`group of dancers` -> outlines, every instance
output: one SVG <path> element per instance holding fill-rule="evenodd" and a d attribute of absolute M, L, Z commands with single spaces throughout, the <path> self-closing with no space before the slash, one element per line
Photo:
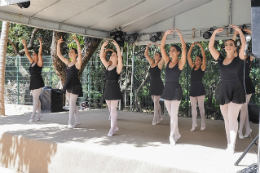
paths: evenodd
<path fill-rule="evenodd" d="M 205 89 L 202 80 L 206 66 L 206 55 L 201 43 L 195 43 L 192 44 L 187 55 L 187 46 L 181 33 L 177 28 L 166 31 L 161 41 L 161 45 L 157 45 L 162 53 L 156 51 L 152 60 L 148 53 L 148 48 L 152 44 L 148 44 L 144 54 L 150 65 L 149 73 L 151 78 L 149 91 L 154 103 L 154 116 L 152 121 L 152 125 L 159 124 L 163 119 L 161 113 L 161 108 L 159 102 L 161 97 L 163 99 L 170 117 L 170 132 L 169 141 L 171 145 L 175 145 L 179 138 L 181 137 L 178 126 L 178 111 L 182 96 L 182 89 L 179 80 L 180 75 L 185 65 L 187 56 L 188 62 L 192 69 L 191 75 L 190 99 L 192 110 L 192 126 L 191 131 L 194 131 L 197 126 L 197 103 L 200 110 L 201 120 L 201 131 L 206 129 L 204 104 L 205 96 Z M 252 57 L 247 58 L 244 53 L 246 43 L 244 35 L 240 28 L 234 25 L 230 25 L 235 31 L 233 39 L 226 40 L 225 45 L 226 58 L 217 51 L 214 46 L 215 38 L 217 33 L 223 32 L 223 28 L 219 28 L 214 31 L 210 39 L 209 46 L 209 50 L 212 56 L 219 64 L 220 80 L 215 93 L 215 99 L 220 105 L 220 109 L 224 119 L 227 139 L 227 151 L 231 153 L 235 151 L 236 136 L 238 131 L 240 138 L 248 137 L 251 132 L 248 119 L 247 105 L 254 90 L 253 84 L 249 76 L 250 69 L 252 62 Z M 107 136 L 112 136 L 119 129 L 117 125 L 117 113 L 118 101 L 121 100 L 122 96 L 118 80 L 123 67 L 123 62 L 119 45 L 113 39 L 112 43 L 116 48 L 116 50 L 110 49 L 105 49 L 109 41 L 104 42 L 100 51 L 100 59 L 106 69 L 105 73 L 106 81 L 104 95 L 110 114 L 111 126 Z M 71 49 L 68 54 L 71 62 L 60 53 L 60 45 L 63 41 L 61 37 L 57 43 L 57 54 L 60 60 L 66 64 L 66 71 L 67 77 L 62 91 L 65 92 L 70 105 L 69 114 L 68 128 L 74 128 L 81 124 L 79 117 L 79 111 L 76 105 L 77 98 L 83 96 L 81 84 L 78 77 L 78 73 L 82 65 L 82 58 L 80 45 L 75 35 L 73 38 L 77 44 L 77 49 Z M 33 112 L 29 122 L 39 121 L 41 117 L 41 104 L 39 97 L 44 83 L 41 76 L 43 62 L 41 54 L 42 50 L 42 42 L 39 38 L 40 44 L 39 52 L 34 51 L 32 58 L 27 49 L 25 40 L 22 41 L 25 48 L 26 55 L 31 63 L 29 70 L 31 75 L 30 80 L 30 90 L 32 90 L 33 100 Z M 171 45 L 169 53 L 165 49 L 166 40 L 167 36 L 175 33 L 176 31 L 181 41 L 181 48 L 177 45 Z M 197 44 L 200 47 L 202 56 L 196 56 L 194 63 L 191 56 L 193 47 Z M 236 40 L 237 33 L 240 35 L 241 43 L 240 49 L 237 51 Z M 165 85 L 161 78 L 161 71 L 165 64 Z M 243 64 L 246 60 L 246 68 L 245 79 L 243 78 Z M 106 58 L 107 52 L 112 51 L 112 53 L 108 61 Z M 237 118 L 239 114 L 241 109 L 240 120 L 239 131 Z M 242 132 L 244 125 L 247 133 L 243 136 Z M 250 33 L 251 31 L 247 29 L 243 31 Z M 72 124 L 73 115 L 76 119 Z M 36 110 L 39 116 L 36 119 Z M 243 84 L 245 80 L 245 87 Z"/>

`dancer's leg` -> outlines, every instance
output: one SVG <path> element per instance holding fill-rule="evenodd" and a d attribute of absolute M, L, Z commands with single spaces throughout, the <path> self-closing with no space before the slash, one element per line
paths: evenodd
<path fill-rule="evenodd" d="M 230 144 L 230 135 L 229 131 L 230 133 L 229 129 L 229 125 L 228 112 L 228 104 L 224 104 L 226 105 L 220 105 L 220 109 L 224 119 L 226 133 L 227 141 L 227 146 L 231 145 Z"/>
<path fill-rule="evenodd" d="M 40 88 L 38 89 L 32 90 L 33 102 L 33 112 L 31 117 L 29 121 L 31 122 L 35 121 L 35 114 L 37 109 L 38 111 L 39 105 L 39 97 L 41 93 L 42 88 Z"/>
<path fill-rule="evenodd" d="M 238 129 L 238 123 L 237 118 L 242 105 L 243 104 L 236 104 L 231 102 L 231 103 L 228 104 L 228 115 L 229 123 L 230 143 L 230 147 L 229 151 L 233 153 L 234 153 L 236 140 L 236 137 Z"/>
<path fill-rule="evenodd" d="M 204 105 L 205 95 L 201 96 L 199 96 L 197 97 L 198 103 L 199 108 L 201 117 L 201 130 L 204 130 L 206 128 L 205 119 L 205 110 Z"/>
<path fill-rule="evenodd" d="M 108 108 L 109 112 L 109 116 L 108 120 L 111 120 L 111 101 L 107 100 L 106 101 Z"/>
<path fill-rule="evenodd" d="M 170 142 L 172 145 L 176 145 L 175 144 L 180 137 L 181 135 L 179 134 L 178 123 L 178 113 L 180 101 L 174 100 L 170 102 L 171 104 L 171 121 L 170 125 L 171 129 L 170 135 L 169 139 L 170 137 Z"/>
<path fill-rule="evenodd" d="M 117 123 L 117 112 L 118 100 L 113 100 L 109 101 L 111 102 L 111 128 L 109 132 L 108 131 L 108 136 L 113 136 L 114 133 L 118 130 Z"/>
<path fill-rule="evenodd" d="M 196 123 L 197 119 L 197 97 L 190 97 L 191 106 L 192 110 L 192 127 L 190 131 L 194 131 L 197 126 L 197 121 Z"/>
<path fill-rule="evenodd" d="M 248 137 L 252 131 L 252 129 L 250 127 L 249 121 L 248 106 L 250 99 L 252 95 L 253 94 L 248 94 L 247 97 L 247 109 L 246 113 L 245 124 L 244 123 L 246 130 L 246 132 L 244 137 Z"/>
<path fill-rule="evenodd" d="M 159 101 L 160 101 L 160 96 L 158 96 L 152 95 L 152 99 L 154 103 L 154 115 L 152 123 L 152 125 L 156 125 L 157 124 L 162 120 L 161 113 L 161 109 Z"/>
<path fill-rule="evenodd" d="M 78 95 L 77 95 L 70 93 L 69 92 L 70 97 L 69 95 L 70 100 L 69 103 L 70 108 L 69 113 L 69 117 L 68 128 L 73 128 L 79 124 L 78 118 L 75 116 L 76 108 L 76 100 L 77 102 Z M 75 117 L 75 122 L 73 126 L 70 124 L 72 124 L 71 120 L 72 121 L 73 114 Z"/>

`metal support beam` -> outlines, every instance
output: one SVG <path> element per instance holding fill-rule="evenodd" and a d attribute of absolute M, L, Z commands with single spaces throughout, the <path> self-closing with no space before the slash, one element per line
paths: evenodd
<path fill-rule="evenodd" d="M 131 89 L 130 104 L 130 111 L 132 111 L 133 97 L 133 90 L 134 76 L 134 68 L 135 56 L 134 52 L 135 54 L 135 45 L 133 45 L 133 54 L 132 63 L 132 67 L 131 82 Z"/>
<path fill-rule="evenodd" d="M 51 30 L 63 32 L 68 33 L 72 33 L 81 35 L 86 36 L 98 38 L 104 39 L 102 38 L 109 38 L 109 32 L 105 31 L 96 30 L 82 27 L 68 24 L 61 23 L 49 20 L 41 19 L 34 17 L 26 16 L 8 12 L 4 11 L 0 11 L 0 20 L 7 21 L 13 23 L 17 23 L 34 27 Z"/>

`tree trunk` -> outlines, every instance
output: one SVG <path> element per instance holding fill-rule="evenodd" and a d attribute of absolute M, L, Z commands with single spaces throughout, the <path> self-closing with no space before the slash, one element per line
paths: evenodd
<path fill-rule="evenodd" d="M 55 31 L 53 31 L 53 35 L 51 49 L 51 56 L 53 65 L 55 72 L 61 81 L 63 86 L 65 83 L 66 77 L 66 73 L 65 71 L 66 65 L 61 61 L 57 55 L 57 42 L 61 37 L 62 35 L 63 39 L 66 33 L 59 32 Z M 64 43 L 62 43 L 61 46 L 61 51 L 63 54 L 63 49 Z"/>
<path fill-rule="evenodd" d="M 5 77 L 5 70 L 6 58 L 6 54 L 8 38 L 9 26 L 9 22 L 4 22 L 6 21 L 2 22 L 2 28 L 0 42 L 0 115 L 1 115 L 5 116 L 5 112 L 4 95 Z"/>
<path fill-rule="evenodd" d="M 99 45 L 102 40 L 100 39 L 89 37 L 85 36 L 84 39 L 84 47 L 82 51 L 82 64 L 81 68 L 79 72 L 79 76 L 81 76 L 83 71 L 86 66 L 88 62 L 91 58 L 94 52 L 95 52 Z"/>
<path fill-rule="evenodd" d="M 141 89 L 145 83 L 148 78 L 149 74 L 149 71 L 147 71 L 147 72 L 144 79 L 140 85 L 135 92 L 135 106 L 137 110 L 138 111 L 142 112 L 142 111 L 139 99 L 138 98 L 138 94 Z"/>

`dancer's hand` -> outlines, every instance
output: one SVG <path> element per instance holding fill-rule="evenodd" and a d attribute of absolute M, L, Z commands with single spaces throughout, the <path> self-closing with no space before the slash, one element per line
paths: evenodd
<path fill-rule="evenodd" d="M 245 31 L 247 33 L 252 34 L 252 31 L 246 28 L 244 28 L 243 31 Z"/>
<path fill-rule="evenodd" d="M 217 34 L 218 33 L 223 32 L 224 28 L 223 26 L 222 28 L 220 28 L 216 29 L 213 33 Z"/>
<path fill-rule="evenodd" d="M 118 43 L 114 40 L 113 39 L 112 44 L 113 44 L 117 47 L 118 46 L 119 47 Z"/>
<path fill-rule="evenodd" d="M 151 43 L 146 46 L 148 47 L 152 46 L 151 45 Z"/>
<path fill-rule="evenodd" d="M 60 44 L 64 42 L 62 38 L 62 37 L 58 40 L 58 44 Z"/>
<path fill-rule="evenodd" d="M 202 47 L 201 43 L 197 42 L 195 43 L 200 47 Z"/>
<path fill-rule="evenodd" d="M 108 45 L 109 40 L 106 40 L 103 44 L 102 46 L 105 47 Z"/>
<path fill-rule="evenodd" d="M 38 38 L 40 43 L 42 43 L 42 38 Z"/>
<path fill-rule="evenodd" d="M 25 39 L 22 39 L 22 44 L 25 45 L 26 45 L 26 43 Z"/>
<path fill-rule="evenodd" d="M 241 30 L 238 26 L 234 25 L 230 25 L 230 27 L 232 27 L 235 31 L 240 32 L 241 32 Z"/>
<path fill-rule="evenodd" d="M 179 34 L 181 34 L 179 30 L 179 29 L 176 28 L 174 31 L 175 31 Z"/>
<path fill-rule="evenodd" d="M 77 44 L 79 42 L 75 34 L 72 38 Z"/>
<path fill-rule="evenodd" d="M 173 29 L 169 30 L 168 29 L 165 33 L 165 35 L 167 35 L 174 34 L 175 30 Z"/>
<path fill-rule="evenodd" d="M 193 48 L 195 46 L 196 42 L 195 42 L 191 44 L 190 48 Z"/>

